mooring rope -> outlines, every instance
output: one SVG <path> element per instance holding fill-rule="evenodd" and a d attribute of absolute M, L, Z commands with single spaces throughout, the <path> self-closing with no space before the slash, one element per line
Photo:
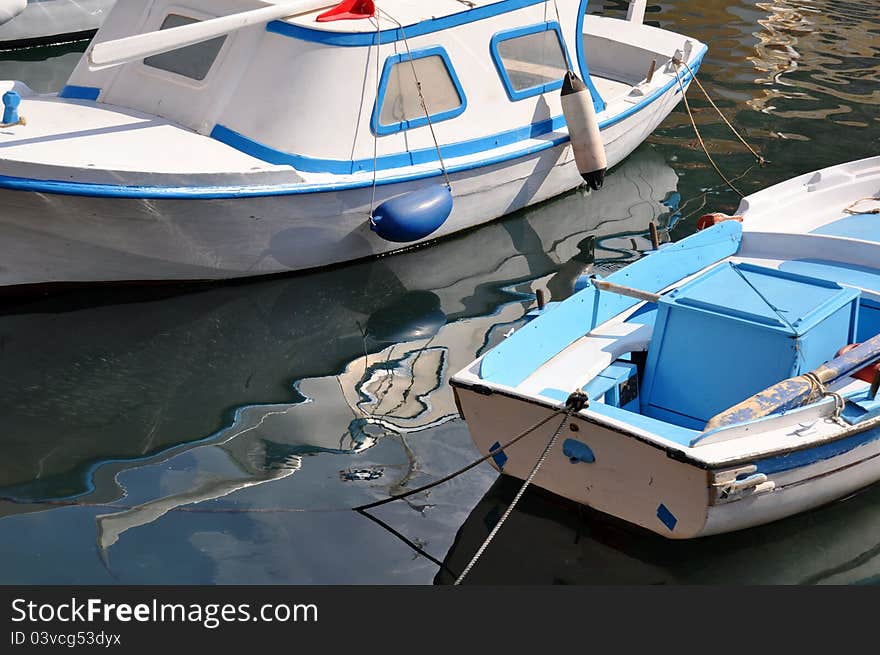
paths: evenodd
<path fill-rule="evenodd" d="M 765 160 L 740 134 L 727 118 L 721 110 L 716 104 L 701 83 L 697 76 L 684 59 L 680 61 L 687 69 L 693 80 L 720 117 L 732 132 L 740 141 L 755 157 L 759 165 L 763 165 Z"/>
<path fill-rule="evenodd" d="M 507 509 L 479 548 L 463 571 L 455 581 L 454 585 L 460 585 L 480 558 L 515 508 L 517 504 L 538 473 L 558 439 L 565 425 L 572 415 L 582 410 L 588 403 L 588 396 L 580 390 L 572 393 L 566 401 L 567 410 L 562 420 L 544 449 L 541 455 L 525 481 Z"/>
<path fill-rule="evenodd" d="M 682 94 L 682 98 L 690 121 L 702 149 L 711 165 L 729 188 L 742 198 L 746 197 L 721 170 L 709 152 L 698 127 L 689 104 L 679 69 L 682 64 L 686 67 L 692 79 L 702 91 L 718 114 L 736 136 L 752 153 L 756 158 L 760 166 L 765 163 L 764 158 L 751 147 L 728 120 L 710 97 L 708 93 L 699 81 L 696 75 L 685 60 L 673 56 L 672 61 L 676 79 Z"/>
<path fill-rule="evenodd" d="M 854 215 L 867 214 L 880 214 L 880 208 L 875 208 L 865 211 L 859 211 L 855 209 L 855 206 L 863 202 L 872 201 L 876 201 L 880 202 L 880 196 L 870 196 L 868 197 L 861 198 L 849 204 L 843 211 L 848 214 Z"/>

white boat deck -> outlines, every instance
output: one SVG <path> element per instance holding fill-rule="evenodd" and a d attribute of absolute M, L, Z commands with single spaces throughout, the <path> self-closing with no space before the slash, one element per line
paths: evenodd
<path fill-rule="evenodd" d="M 249 174 L 282 170 L 290 172 L 290 167 L 276 166 L 250 156 L 221 143 L 160 118 L 124 108 L 85 102 L 73 102 L 49 96 L 31 96 L 22 98 L 20 113 L 28 124 L 0 129 L 0 174 L 20 175 L 28 165 L 37 166 L 45 173 L 48 161 L 56 169 L 132 172 L 150 174 L 159 171 L 167 175 L 213 175 L 234 173 Z"/>

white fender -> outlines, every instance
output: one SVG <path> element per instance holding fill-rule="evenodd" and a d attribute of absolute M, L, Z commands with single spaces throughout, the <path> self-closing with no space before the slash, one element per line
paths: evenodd
<path fill-rule="evenodd" d="M 25 9 L 27 5 L 27 0 L 0 0 L 0 24 L 3 24 L 13 19 Z"/>
<path fill-rule="evenodd" d="M 578 169 L 585 182 L 595 191 L 602 187 L 607 166 L 607 160 L 591 95 L 585 84 L 571 71 L 567 71 L 561 91 L 561 101 L 563 114 L 567 124 L 573 152 Z"/>

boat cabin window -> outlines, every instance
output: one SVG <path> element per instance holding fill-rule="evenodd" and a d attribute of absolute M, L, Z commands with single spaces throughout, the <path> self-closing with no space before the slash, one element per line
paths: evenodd
<path fill-rule="evenodd" d="M 446 52 L 441 47 L 434 47 L 409 54 L 393 55 L 386 60 L 379 86 L 377 102 L 372 121 L 373 131 L 377 134 L 388 134 L 427 125 L 426 109 L 433 123 L 459 116 L 466 108 L 466 98 Z M 419 83 L 425 104 L 423 109 L 419 94 Z"/>
<path fill-rule="evenodd" d="M 225 35 L 210 40 L 149 57 L 143 60 L 144 65 L 180 75 L 199 82 L 206 78 L 226 39 Z M 159 29 L 163 30 L 199 22 L 199 20 L 175 14 L 168 14 Z"/>
<path fill-rule="evenodd" d="M 568 68 L 568 62 L 559 25 L 555 22 L 548 22 L 537 25 L 501 32 L 494 35 L 490 43 L 490 50 L 506 91 L 511 100 L 519 100 L 561 88 L 563 78 Z"/>

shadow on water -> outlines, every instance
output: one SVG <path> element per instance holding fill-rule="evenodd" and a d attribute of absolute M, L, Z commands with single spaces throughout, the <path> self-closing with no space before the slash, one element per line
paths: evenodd
<path fill-rule="evenodd" d="M 549 288 L 556 300 L 570 294 L 574 279 L 597 263 L 623 263 L 647 247 L 647 223 L 655 219 L 662 228 L 678 220 L 675 173 L 654 150 L 645 147 L 612 173 L 600 195 L 580 191 L 430 247 L 328 271 L 235 285 L 141 289 L 73 289 L 57 295 L 9 301 L 0 313 L 0 368 L 11 373 L 0 379 L 0 404 L 4 409 L 0 467 L 0 517 L 91 510 L 93 540 L 110 554 L 148 525 L 161 529 L 162 518 L 196 504 L 220 500 L 240 508 L 242 494 L 262 486 L 297 490 L 296 503 L 275 496 L 271 502 L 289 509 L 342 508 L 385 497 L 473 459 L 474 451 L 465 438 L 452 452 L 432 455 L 428 465 L 418 435 L 438 437 L 443 426 L 466 438 L 446 379 L 523 320 L 539 288 Z M 424 499 L 405 506 L 419 516 L 426 508 Z"/>
<path fill-rule="evenodd" d="M 830 584 L 876 583 L 880 572 L 880 487 L 874 487 L 834 504 L 771 524 L 729 534 L 687 541 L 672 541 L 539 489 L 527 491 L 467 580 L 469 584 Z M 459 531 L 444 563 L 453 572 L 461 572 L 500 518 L 521 486 L 520 481 L 502 475 L 476 506 Z M 435 577 L 435 584 L 451 584 L 453 577 L 442 568 Z"/>

